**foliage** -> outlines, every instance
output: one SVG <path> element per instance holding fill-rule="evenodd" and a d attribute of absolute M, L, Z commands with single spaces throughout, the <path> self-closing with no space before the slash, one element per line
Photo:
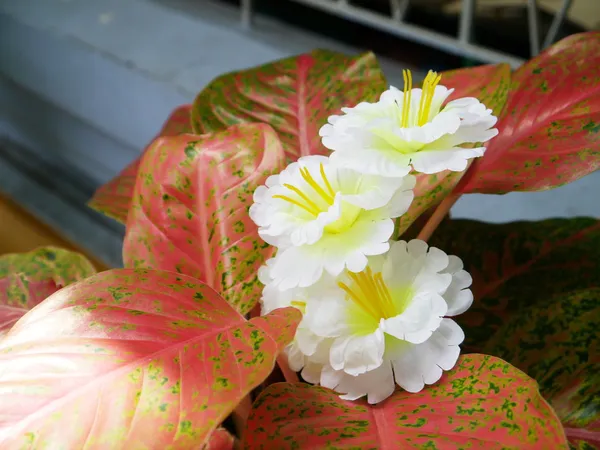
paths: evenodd
<path fill-rule="evenodd" d="M 462 357 L 457 366 L 438 384 L 417 394 L 398 391 L 380 406 L 372 407 L 365 403 L 341 400 L 336 393 L 327 389 L 303 384 L 282 383 L 271 385 L 255 402 L 248 423 L 246 449 L 342 448 L 384 448 L 392 442 L 399 448 L 485 448 L 492 442 L 504 448 L 532 449 L 549 448 L 564 439 L 562 429 L 554 417 L 554 413 L 539 393 L 535 381 L 502 360 L 488 356 L 475 354 Z"/>
<path fill-rule="evenodd" d="M 8 254 L 0 256 L 0 337 L 10 330 L 16 321 L 28 311 L 53 293 L 73 282 L 84 279 L 96 272 L 93 265 L 82 255 L 59 248 L 49 247 L 42 247 L 28 253 L 20 254 Z"/>
<path fill-rule="evenodd" d="M 199 93 L 193 105 L 178 107 L 140 157 L 94 195 L 89 205 L 125 224 L 124 268 L 96 274 L 90 263 L 78 254 L 51 248 L 0 257 L 0 448 L 4 449 L 43 448 L 204 448 L 222 450 L 234 448 L 235 437 L 221 425 L 232 412 L 243 419 L 254 389 L 261 385 L 262 392 L 253 404 L 247 424 L 235 430 L 247 448 L 561 448 L 600 449 L 599 407 L 600 223 L 596 217 L 494 225 L 468 221 L 444 220 L 429 243 L 462 258 L 473 279 L 474 305 L 457 320 L 466 333 L 465 355 L 439 382 L 413 395 L 399 389 L 380 405 L 343 400 L 333 391 L 304 383 L 272 383 L 274 362 L 293 338 L 302 314 L 294 308 L 279 309 L 259 318 L 254 311 L 262 290 L 256 273 L 274 251 L 263 243 L 248 213 L 255 189 L 300 156 L 328 153 L 318 137 L 319 128 L 342 107 L 375 100 L 387 86 L 373 53 L 352 57 L 321 50 L 219 77 Z M 497 115 L 500 135 L 489 142 L 486 153 L 465 171 L 417 175 L 414 203 L 396 223 L 397 233 L 416 234 L 435 206 L 450 194 L 545 190 L 576 180 L 600 167 L 600 76 L 600 32 L 569 36 L 511 74 L 507 65 L 491 65 L 442 73 L 443 84 L 456 88 L 452 98 L 475 96 Z"/>
<path fill-rule="evenodd" d="M 567 436 L 579 441 L 583 435 L 592 438 L 597 444 L 600 419 L 600 405 L 595 399 L 600 398 L 600 337 L 597 332 L 600 322 L 600 219 L 577 218 L 493 225 L 463 220 L 449 221 L 438 229 L 432 240 L 432 244 L 461 255 L 467 269 L 473 277 L 474 305 L 457 319 L 466 334 L 465 349 L 501 357 L 536 379 L 540 385 L 541 392 L 554 408 L 567 429 Z"/>

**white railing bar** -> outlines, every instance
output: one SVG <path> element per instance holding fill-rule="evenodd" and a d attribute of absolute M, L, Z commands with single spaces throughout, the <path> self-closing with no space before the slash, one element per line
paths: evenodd
<path fill-rule="evenodd" d="M 349 20 L 373 27 L 399 37 L 410 39 L 426 45 L 446 51 L 450 53 L 492 63 L 507 62 L 514 68 L 519 67 L 525 60 L 509 54 L 484 47 L 462 42 L 455 38 L 414 25 L 405 23 L 400 24 L 390 17 L 386 17 L 379 14 L 349 5 L 336 2 L 317 0 L 290 0 L 316 8 Z"/>
<path fill-rule="evenodd" d="M 242 28 L 248 30 L 252 27 L 253 11 L 253 0 L 241 0 L 241 17 L 240 19 Z"/>
<path fill-rule="evenodd" d="M 410 0 L 390 0 L 390 6 L 392 14 L 392 18 L 397 22 L 401 22 L 404 18 L 408 8 Z"/>
<path fill-rule="evenodd" d="M 528 0 L 527 6 L 528 8 L 528 26 L 529 30 L 530 52 L 530 56 L 533 57 L 539 53 L 540 49 L 539 37 L 540 37 L 538 22 L 538 9 L 536 0 Z"/>
<path fill-rule="evenodd" d="M 572 0 L 564 0 L 559 11 L 556 13 L 544 41 L 542 48 L 546 48 L 553 44 L 556 39 L 557 35 L 564 20 L 572 4 Z"/>
<path fill-rule="evenodd" d="M 472 29 L 474 12 L 475 8 L 475 0 L 462 0 L 462 6 L 460 18 L 459 35 L 459 41 L 464 44 L 467 44 L 471 42 Z"/>

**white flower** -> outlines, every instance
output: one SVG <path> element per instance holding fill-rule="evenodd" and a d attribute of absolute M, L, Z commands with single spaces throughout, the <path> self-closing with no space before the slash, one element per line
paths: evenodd
<path fill-rule="evenodd" d="M 443 370 L 450 370 L 457 361 L 464 335 L 459 326 L 447 317 L 462 313 L 471 305 L 473 298 L 470 289 L 471 277 L 463 268 L 460 259 L 435 248 L 429 248 L 424 241 L 395 242 L 387 255 L 369 258 L 367 269 L 359 273 L 344 272 L 335 279 L 336 288 L 328 281 L 328 287 L 313 290 L 305 301 L 303 319 L 294 343 L 294 368 L 300 370 L 303 362 L 307 369 L 307 381 L 315 382 L 344 394 L 343 398 L 354 399 L 367 395 L 370 403 L 380 402 L 393 393 L 396 384 L 410 392 L 418 392 L 427 384 L 432 384 L 439 380 Z"/>
<path fill-rule="evenodd" d="M 425 79 L 422 89 L 412 89 L 412 77 L 410 71 L 404 71 L 404 92 L 392 87 L 383 93 L 377 103 L 361 103 L 352 108 L 342 108 L 343 116 L 329 116 L 328 123 L 320 129 L 323 145 L 334 151 L 330 157 L 334 163 L 363 173 L 394 177 L 409 173 L 411 164 L 415 171 L 430 174 L 446 170 L 465 171 L 469 159 L 483 155 L 485 147 L 463 148 L 463 144 L 485 142 L 497 135 L 499 131 L 493 127 L 498 119 L 487 108 L 475 98 L 462 98 L 451 101 L 441 107 L 453 90 L 438 84 L 442 76 L 430 71 Z"/>
<path fill-rule="evenodd" d="M 351 169 L 341 169 L 331 164 L 328 158 L 320 156 L 310 156 L 301 158 L 277 175 L 268 178 L 265 186 L 258 187 L 254 194 L 254 203 L 250 209 L 250 217 L 259 227 L 259 234 L 267 243 L 278 247 L 277 255 L 270 268 L 273 283 L 281 289 L 310 286 L 320 278 L 324 270 L 335 277 L 345 269 L 355 272 L 363 270 L 367 263 L 367 256 L 381 254 L 387 251 L 394 226 L 393 219 L 405 213 L 413 199 L 414 176 L 391 178 L 361 174 Z"/>

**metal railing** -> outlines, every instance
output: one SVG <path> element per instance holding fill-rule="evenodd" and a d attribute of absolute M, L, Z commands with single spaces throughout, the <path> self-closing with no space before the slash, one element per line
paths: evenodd
<path fill-rule="evenodd" d="M 409 6 L 410 0 L 389 0 L 390 4 L 391 15 L 385 15 L 352 5 L 350 0 L 289 0 L 318 9 L 354 22 L 360 23 L 402 38 L 411 40 L 454 54 L 479 60 L 486 63 L 508 62 L 513 68 L 520 66 L 525 60 L 513 55 L 488 47 L 478 45 L 472 42 L 472 34 L 475 12 L 476 0 L 462 0 L 458 36 L 455 37 L 405 22 L 404 17 Z M 528 22 L 528 31 L 531 57 L 537 55 L 541 48 L 545 48 L 554 42 L 571 5 L 573 0 L 564 0 L 555 16 L 540 48 L 540 35 L 537 0 L 522 0 L 527 2 Z M 241 0 L 241 24 L 248 29 L 252 26 L 253 6 L 253 0 Z"/>

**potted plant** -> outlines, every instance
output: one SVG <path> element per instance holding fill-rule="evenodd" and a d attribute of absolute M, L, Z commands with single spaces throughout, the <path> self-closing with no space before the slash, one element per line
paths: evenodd
<path fill-rule="evenodd" d="M 50 248 L 0 258 L 0 449 L 154 449 L 449 448 L 588 449 L 599 447 L 600 222 L 597 217 L 494 224 L 447 218 L 450 208 L 462 194 L 547 190 L 575 180 L 600 167 L 600 32 L 567 37 L 513 72 L 504 63 L 428 75 L 420 89 L 413 88 L 410 73 L 405 72 L 404 86 L 389 87 L 372 53 L 352 57 L 321 50 L 217 78 L 199 93 L 193 104 L 177 108 L 138 160 L 96 193 L 90 205 L 127 225 L 123 251 L 125 268 L 96 273 L 81 255 Z"/>

